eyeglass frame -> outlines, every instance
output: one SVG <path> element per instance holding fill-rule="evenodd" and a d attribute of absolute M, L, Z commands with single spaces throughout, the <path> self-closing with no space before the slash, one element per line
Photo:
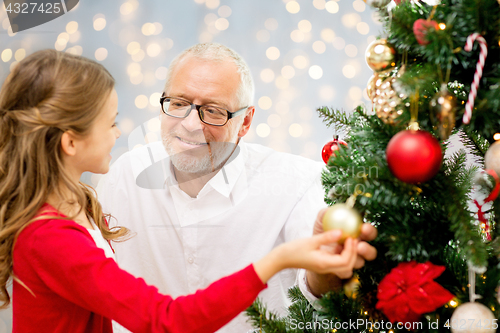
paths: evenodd
<path fill-rule="evenodd" d="M 240 109 L 234 112 L 228 110 L 218 106 L 211 106 L 216 107 L 223 110 L 227 112 L 227 116 L 226 120 L 223 124 L 219 125 L 207 123 L 207 122 L 203 120 L 200 109 L 202 107 L 210 107 L 210 105 L 199 105 L 191 102 L 185 99 L 177 97 L 165 96 L 164 92 L 160 98 L 160 104 L 162 112 L 166 115 L 176 118 L 182 119 L 187 118 L 193 109 L 194 107 L 198 113 L 200 121 L 208 125 L 220 127 L 226 125 L 229 120 L 241 114 L 250 107 L 248 106 Z M 182 116 L 175 116 L 167 113 L 164 109 L 163 103 L 166 98 L 175 99 L 179 99 L 186 102 L 190 104 L 191 107 L 187 110 L 185 115 L 181 117 Z"/>

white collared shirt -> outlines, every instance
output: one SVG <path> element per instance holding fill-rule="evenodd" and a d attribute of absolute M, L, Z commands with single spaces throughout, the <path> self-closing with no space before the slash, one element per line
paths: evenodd
<path fill-rule="evenodd" d="M 134 238 L 122 243 L 114 243 L 117 260 L 122 268 L 158 287 L 161 292 L 175 297 L 192 293 L 223 277 L 233 273 L 260 259 L 276 246 L 286 241 L 311 235 L 314 221 L 319 210 L 325 206 L 320 177 L 324 164 L 294 155 L 276 152 L 263 146 L 241 142 L 228 163 L 205 185 L 196 198 L 192 198 L 180 189 L 172 171 L 168 156 L 161 142 L 156 142 L 129 152 L 120 157 L 112 166 L 109 173 L 101 179 L 97 188 L 99 200 L 102 204 L 104 213 L 110 213 L 117 219 L 109 224 L 125 226 L 137 234 Z M 296 282 L 297 270 L 288 269 L 281 272 L 269 280 L 267 289 L 259 295 L 271 310 L 284 314 L 288 305 L 287 290 Z M 251 328 L 244 315 L 240 315 L 218 332 L 231 333 L 246 332 Z"/>

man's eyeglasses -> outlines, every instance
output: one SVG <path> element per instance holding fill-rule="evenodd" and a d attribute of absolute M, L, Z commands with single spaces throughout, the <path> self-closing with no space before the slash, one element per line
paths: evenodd
<path fill-rule="evenodd" d="M 160 100 L 162 111 L 167 115 L 178 118 L 186 118 L 194 107 L 198 112 L 200 120 L 204 123 L 215 126 L 223 126 L 227 123 L 229 119 L 233 118 L 243 113 L 248 107 L 243 108 L 234 112 L 231 112 L 225 109 L 219 107 L 206 105 L 198 105 L 183 99 L 174 97 L 162 96 Z"/>

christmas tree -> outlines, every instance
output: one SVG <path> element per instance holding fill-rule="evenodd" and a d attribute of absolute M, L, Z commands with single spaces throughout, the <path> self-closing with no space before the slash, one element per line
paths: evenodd
<path fill-rule="evenodd" d="M 258 332 L 395 332 L 412 330 L 418 332 L 495 332 L 500 312 L 498 289 L 500 281 L 500 232 L 499 228 L 500 204 L 498 199 L 500 163 L 500 135 L 500 71 L 500 0 L 444 0 L 435 5 L 417 1 L 368 0 L 383 22 L 384 32 L 366 51 L 367 64 L 375 73 L 366 86 L 373 105 L 360 106 L 350 114 L 325 107 L 318 109 L 326 124 L 347 133 L 344 145 L 335 140 L 324 148 L 334 151 L 329 158 L 322 177 L 326 202 L 333 206 L 349 202 L 365 222 L 371 223 L 378 228 L 378 237 L 372 243 L 378 250 L 377 260 L 366 263 L 342 289 L 327 293 L 313 307 L 295 287 L 288 292 L 292 303 L 287 317 L 279 318 L 258 301 L 246 311 Z M 445 154 L 454 140 L 460 141 L 465 148 L 450 154 Z"/>

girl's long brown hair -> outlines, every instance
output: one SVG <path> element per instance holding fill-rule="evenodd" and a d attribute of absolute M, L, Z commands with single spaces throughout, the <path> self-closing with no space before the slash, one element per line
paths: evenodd
<path fill-rule="evenodd" d="M 67 217 L 72 219 L 83 209 L 92 217 L 106 240 L 112 240 L 125 236 L 129 231 L 125 228 L 108 229 L 99 203 L 92 188 L 82 183 L 75 183 L 64 169 L 60 144 L 62 135 L 65 131 L 70 131 L 79 136 L 84 137 L 89 134 L 92 125 L 109 97 L 114 85 L 114 80 L 108 71 L 101 65 L 88 59 L 52 50 L 43 50 L 28 56 L 15 67 L 5 81 L 0 91 L 0 307 L 6 307 L 10 302 L 7 286 L 11 277 L 17 280 L 13 273 L 13 249 L 18 235 L 34 218 L 52 192 L 62 197 L 63 189 L 70 190 L 77 198 L 69 204 L 76 204 L 81 210 L 73 216 Z"/>

